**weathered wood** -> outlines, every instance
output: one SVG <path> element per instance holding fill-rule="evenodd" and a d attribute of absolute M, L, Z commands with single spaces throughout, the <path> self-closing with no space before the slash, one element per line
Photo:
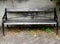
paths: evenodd
<path fill-rule="evenodd" d="M 38 8 L 7 8 L 7 12 L 45 12 L 43 11 L 48 12 L 52 12 L 54 11 L 50 9 L 46 9 Z"/>
<path fill-rule="evenodd" d="M 49 20 L 48 18 L 48 20 L 44 19 L 35 19 L 23 20 L 19 19 L 21 20 L 15 20 L 9 19 L 11 20 L 7 20 L 4 24 L 9 25 L 22 25 L 33 24 L 31 25 L 36 24 L 56 24 L 56 22 L 52 19 Z"/>

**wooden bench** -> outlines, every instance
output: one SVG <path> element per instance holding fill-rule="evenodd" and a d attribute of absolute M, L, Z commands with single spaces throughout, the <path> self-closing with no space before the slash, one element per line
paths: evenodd
<path fill-rule="evenodd" d="M 37 9 L 33 8 L 35 9 L 29 9 L 27 8 L 23 9 L 25 8 L 22 9 L 10 8 L 11 9 L 5 8 L 5 12 L 3 17 L 2 18 L 2 29 L 3 35 L 5 35 L 4 32 L 4 25 L 33 25 L 46 24 L 51 24 L 55 25 L 56 29 L 56 34 L 58 34 L 58 17 L 56 13 L 56 8 L 50 9 Z M 10 18 L 10 20 L 7 16 L 8 14 L 6 13 L 30 13 L 32 14 L 30 15 L 32 19 L 27 19 L 29 20 L 25 19 L 27 20 L 22 19 L 18 20 Z M 37 16 L 39 12 L 44 12 L 45 14 L 48 13 L 53 12 L 54 14 L 54 18 L 52 19 L 34 19 L 34 14 L 31 13 L 35 13 L 36 13 L 36 17 Z"/>

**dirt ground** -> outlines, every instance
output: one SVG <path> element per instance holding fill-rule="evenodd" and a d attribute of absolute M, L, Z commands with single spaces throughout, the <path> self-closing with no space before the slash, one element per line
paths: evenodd
<path fill-rule="evenodd" d="M 0 30 L 0 44 L 60 44 L 60 32 L 59 33 L 57 36 L 56 33 L 53 31 L 52 32 L 49 32 L 49 33 L 45 32 L 45 31 L 40 29 L 39 27 L 34 27 L 34 28 L 28 27 L 28 28 L 27 27 L 25 28 L 25 27 L 17 27 L 16 25 L 15 27 L 9 27 L 9 28 L 5 28 L 5 36 L 2 35 L 2 31 Z M 54 30 L 54 28 L 52 28 Z M 1 26 L 0 29 L 1 29 Z M 60 26 L 59 29 L 60 29 Z M 59 31 L 60 31 L 60 30 Z"/>

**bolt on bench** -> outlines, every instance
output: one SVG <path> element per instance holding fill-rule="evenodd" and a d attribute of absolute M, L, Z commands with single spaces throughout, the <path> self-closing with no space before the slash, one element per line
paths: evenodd
<path fill-rule="evenodd" d="M 4 33 L 4 25 L 39 25 L 39 24 L 53 24 L 56 27 L 56 34 L 58 34 L 58 17 L 56 13 L 56 8 L 53 8 L 53 9 L 46 9 L 44 10 L 44 9 L 40 9 L 40 8 L 34 8 L 34 9 L 24 9 L 24 8 L 23 9 L 15 9 L 15 8 L 10 8 L 8 9 L 8 8 L 5 8 L 5 13 L 4 13 L 4 16 L 2 17 L 2 31 L 4 36 L 6 34 Z M 28 16 L 32 17 L 29 19 L 29 17 L 27 19 L 24 18 L 24 19 L 21 19 L 21 16 L 19 20 L 16 19 L 13 19 L 11 18 L 11 19 L 8 18 L 9 16 L 7 18 L 7 15 L 8 15 L 7 13 L 27 13 L 25 14 L 25 17 Z M 36 17 L 43 17 L 38 15 L 38 13 L 42 12 L 42 13 L 47 14 L 52 12 L 54 13 L 54 18 L 53 19 L 45 19 L 45 18 L 44 19 L 42 18 L 41 20 L 40 18 L 36 18 Z M 28 20 L 27 20 L 28 19 Z"/>

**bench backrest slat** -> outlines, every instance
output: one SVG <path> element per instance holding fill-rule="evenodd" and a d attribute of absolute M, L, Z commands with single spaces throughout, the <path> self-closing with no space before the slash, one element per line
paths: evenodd
<path fill-rule="evenodd" d="M 40 8 L 19 8 L 21 9 L 13 8 L 6 8 L 7 12 L 42 12 L 46 11 L 47 12 L 51 12 L 55 10 L 53 8 L 47 9 L 49 8 L 46 9 L 42 8 L 44 9 Z"/>

